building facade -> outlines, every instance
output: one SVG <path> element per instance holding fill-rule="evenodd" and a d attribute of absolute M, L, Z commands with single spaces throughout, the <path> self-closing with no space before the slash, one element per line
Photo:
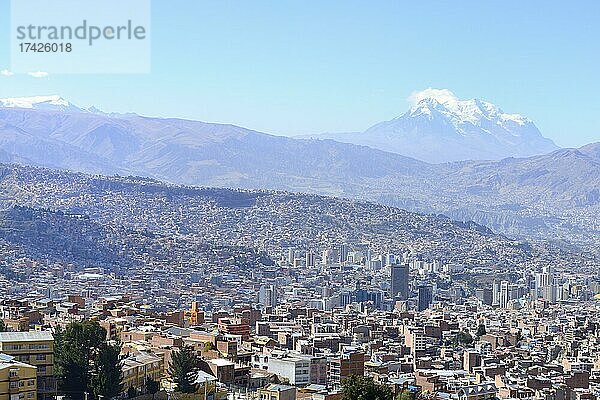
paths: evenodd
<path fill-rule="evenodd" d="M 37 400 L 37 376 L 36 367 L 28 364 L 17 361 L 14 357 L 4 354 L 0 354 L 0 400 Z"/>
<path fill-rule="evenodd" d="M 56 394 L 56 381 L 54 375 L 54 337 L 49 331 L 30 331 L 28 332 L 0 332 L 0 352 L 7 354 L 14 357 L 16 361 L 31 365 L 36 368 L 37 378 L 36 388 L 39 400 L 47 400 L 53 398 Z"/>

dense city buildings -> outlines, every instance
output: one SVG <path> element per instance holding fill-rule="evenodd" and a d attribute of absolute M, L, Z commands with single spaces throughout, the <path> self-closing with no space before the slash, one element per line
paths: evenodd
<path fill-rule="evenodd" d="M 57 387 L 54 351 L 56 333 L 73 322 L 96 321 L 106 332 L 106 340 L 121 345 L 122 395 L 149 395 L 151 381 L 159 382 L 161 396 L 176 390 L 171 369 L 175 353 L 190 348 L 199 363 L 195 377 L 195 398 L 339 400 L 345 379 L 362 375 L 390 388 L 396 395 L 452 400 L 522 399 L 533 400 L 595 400 L 600 393 L 600 283 L 596 258 L 543 243 L 511 241 L 480 226 L 359 202 L 285 193 L 177 188 L 125 179 L 97 179 L 57 172 L 42 183 L 32 174 L 19 175 L 18 188 L 37 195 L 28 197 L 29 205 L 8 210 L 0 228 L 0 318 L 6 331 L 0 334 L 0 372 L 8 374 L 8 399 L 51 398 L 61 394 Z"/>
<path fill-rule="evenodd" d="M 175 290 L 190 302 L 179 307 L 167 307 L 122 285 L 125 281 L 99 269 L 83 271 L 87 279 L 65 280 L 61 290 L 49 292 L 50 297 L 14 293 L 0 303 L 8 331 L 0 334 L 1 370 L 18 370 L 19 377 L 38 377 L 23 393 L 35 392 L 38 399 L 47 397 L 52 386 L 52 329 L 89 318 L 100 322 L 109 336 L 123 343 L 123 390 L 133 386 L 138 393 L 145 393 L 148 379 L 160 381 L 162 389 L 174 388 L 168 373 L 172 354 L 184 346 L 191 346 L 206 366 L 198 374 L 199 392 L 206 389 L 207 398 L 225 398 L 228 393 L 236 398 L 335 399 L 345 378 L 364 375 L 391 387 L 398 393 L 409 388 L 455 399 L 499 399 L 589 400 L 600 394 L 600 306 L 594 296 L 600 291 L 600 283 L 595 275 L 543 267 L 498 275 L 476 265 L 457 267 L 438 260 L 425 260 L 417 253 L 408 251 L 380 254 L 367 247 L 344 244 L 348 262 L 329 257 L 335 250 L 293 250 L 293 258 L 286 247 L 271 255 L 274 264 L 260 265 L 242 275 L 234 269 L 207 270 L 200 280 L 193 276 L 172 283 L 155 281 L 163 295 Z M 110 280 L 111 287 L 101 287 Z"/>

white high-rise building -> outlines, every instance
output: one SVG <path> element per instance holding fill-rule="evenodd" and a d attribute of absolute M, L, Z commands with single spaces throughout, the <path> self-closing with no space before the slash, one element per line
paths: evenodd
<path fill-rule="evenodd" d="M 288 251 L 287 260 L 289 264 L 293 264 L 295 257 L 295 251 L 293 248 L 289 248 Z"/>
<path fill-rule="evenodd" d="M 535 278 L 535 289 L 537 297 L 536 298 L 544 297 L 543 291 L 545 287 L 550 286 L 554 284 L 554 280 L 552 268 L 550 266 L 542 267 L 542 273 L 536 273 Z"/>
<path fill-rule="evenodd" d="M 502 308 L 507 308 L 509 299 L 509 282 L 507 281 L 502 281 L 500 284 L 499 302 L 499 306 Z"/>
<path fill-rule="evenodd" d="M 543 299 L 552 304 L 556 303 L 557 299 L 557 290 L 556 286 L 552 285 L 547 285 L 542 287 L 542 295 Z"/>
<path fill-rule="evenodd" d="M 499 283 L 495 281 L 493 282 L 492 293 L 492 304 L 498 306 L 500 303 L 500 283 Z"/>

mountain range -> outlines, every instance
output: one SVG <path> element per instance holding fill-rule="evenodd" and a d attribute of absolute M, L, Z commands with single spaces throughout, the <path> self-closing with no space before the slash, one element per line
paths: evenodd
<path fill-rule="evenodd" d="M 508 157 L 524 157 L 548 153 L 559 148 L 551 140 L 544 137 L 532 121 L 522 115 L 505 113 L 497 106 L 489 102 L 477 99 L 461 100 L 447 89 L 427 89 L 412 95 L 413 105 L 406 113 L 394 119 L 376 124 L 363 132 L 345 133 L 327 133 L 302 137 L 325 138 L 343 142 L 364 145 L 434 163 L 468 160 L 497 160 Z"/>
<path fill-rule="evenodd" d="M 374 201 L 424 213 L 442 213 L 458 220 L 472 220 L 512 236 L 549 237 L 589 246 L 600 238 L 597 216 L 600 211 L 600 142 L 578 149 L 558 149 L 542 155 L 487 161 L 464 161 L 434 164 L 375 148 L 327 139 L 303 139 L 270 135 L 236 126 L 178 119 L 144 117 L 133 114 L 107 114 L 95 109 L 82 109 L 57 96 L 0 101 L 0 161 L 107 175 L 137 175 L 185 185 L 274 189 L 323 194 Z M 535 128 L 528 120 L 515 116 L 510 117 L 489 108 L 488 114 L 506 120 L 505 127 L 519 125 L 525 130 Z M 536 129 L 531 136 L 555 149 Z M 431 98 L 417 100 L 417 105 L 432 104 Z M 523 130 L 520 137 L 529 137 Z"/>

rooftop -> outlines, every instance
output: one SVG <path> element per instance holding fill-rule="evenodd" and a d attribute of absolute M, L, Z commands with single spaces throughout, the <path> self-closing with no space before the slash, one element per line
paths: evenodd
<path fill-rule="evenodd" d="M 53 341 L 54 338 L 51 332 L 47 331 L 30 331 L 26 332 L 0 332 L 0 342 L 27 341 Z"/>

